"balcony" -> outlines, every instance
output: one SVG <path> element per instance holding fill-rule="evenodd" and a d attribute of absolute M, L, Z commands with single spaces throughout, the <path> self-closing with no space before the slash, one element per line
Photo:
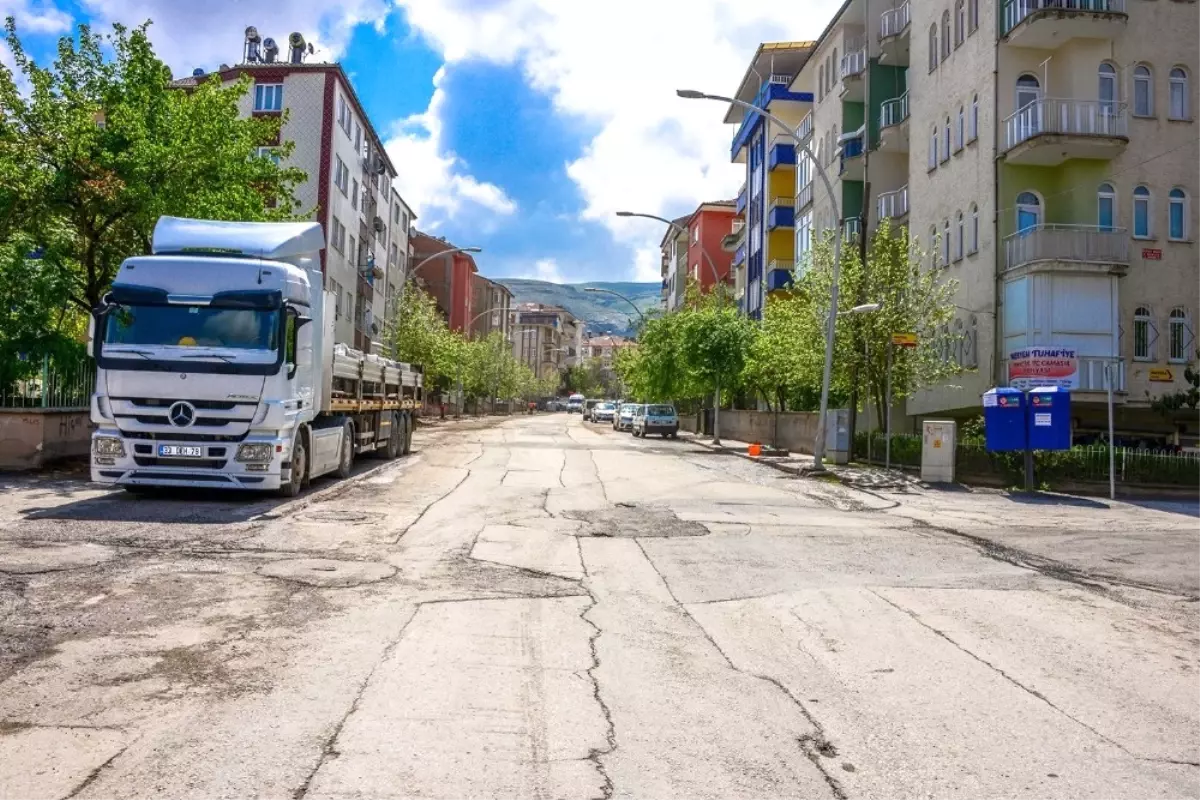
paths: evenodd
<path fill-rule="evenodd" d="M 766 276 L 766 287 L 768 293 L 787 290 L 792 288 L 794 284 L 793 263 L 777 260 L 772 260 L 768 265 Z"/>
<path fill-rule="evenodd" d="M 797 211 L 802 211 L 807 208 L 812 204 L 814 197 L 814 182 L 812 181 L 800 188 L 797 194 L 795 207 Z"/>
<path fill-rule="evenodd" d="M 813 133 L 814 119 L 811 110 L 801 121 L 797 129 L 797 135 L 800 140 L 806 143 L 811 139 Z"/>
<path fill-rule="evenodd" d="M 772 73 L 768 81 L 764 82 L 753 104 L 758 107 L 770 111 L 772 102 L 812 103 L 814 98 L 812 92 L 792 92 L 789 87 L 794 77 Z M 741 163 L 745 160 L 742 152 L 749 140 L 751 134 L 755 129 L 761 115 L 754 111 L 747 110 L 740 125 L 733 138 L 731 146 L 731 161 Z"/>
<path fill-rule="evenodd" d="M 861 219 L 858 217 L 848 217 L 843 220 L 843 241 L 848 244 L 852 244 L 858 241 L 861 231 Z"/>
<path fill-rule="evenodd" d="M 772 203 L 767 214 L 767 230 L 774 230 L 778 228 L 789 229 L 794 228 L 794 221 L 795 215 L 794 202 L 793 198 L 779 198 Z"/>
<path fill-rule="evenodd" d="M 723 251 L 728 252 L 733 252 L 744 243 L 746 236 L 746 224 L 744 220 L 740 219 L 734 219 L 731 232 L 722 238 L 721 246 Z"/>
<path fill-rule="evenodd" d="M 879 40 L 880 50 L 880 62 L 894 66 L 902 66 L 908 64 L 910 51 L 910 28 L 911 18 L 909 1 L 907 0 L 900 5 L 881 13 Z"/>
<path fill-rule="evenodd" d="M 736 249 L 733 256 L 732 265 L 735 267 L 745 263 L 746 259 L 746 248 L 744 244 Z"/>
<path fill-rule="evenodd" d="M 1073 39 L 1089 39 L 1110 40 L 1123 33 L 1128 19 L 1125 0 L 1003 0 L 1000 11 L 1001 42 L 1024 48 L 1054 49 Z"/>
<path fill-rule="evenodd" d="M 1004 123 L 1004 156 L 1007 163 L 1019 165 L 1057 166 L 1070 159 L 1111 159 L 1122 153 L 1128 143 L 1128 118 L 1126 104 L 1113 102 L 1044 98 L 1030 103 L 1007 118 Z"/>
<path fill-rule="evenodd" d="M 747 204 L 747 188 L 744 182 L 739 191 L 736 199 L 735 210 L 736 214 L 741 215 L 745 212 Z"/>
<path fill-rule="evenodd" d="M 906 92 L 898 97 L 884 102 L 881 107 L 880 114 L 880 135 L 879 150 L 883 152 L 907 153 L 910 145 L 909 102 L 909 96 Z"/>
<path fill-rule="evenodd" d="M 781 168 L 786 169 L 794 169 L 796 165 L 796 150 L 795 141 L 790 134 L 782 133 L 776 135 L 771 139 L 768 157 L 768 171 L 774 171 Z"/>
<path fill-rule="evenodd" d="M 853 102 L 862 102 L 865 95 L 862 76 L 866 69 L 868 62 L 866 43 L 865 39 L 860 38 L 852 41 L 848 41 L 846 46 L 847 52 L 841 57 L 839 73 L 841 84 L 840 95 L 843 100 Z"/>
<path fill-rule="evenodd" d="M 877 216 L 879 220 L 887 219 L 900 220 L 908 215 L 909 210 L 908 187 L 906 185 L 897 190 L 880 194 L 877 198 Z"/>
<path fill-rule="evenodd" d="M 1128 231 L 1121 229 L 1106 229 L 1095 226 L 1077 225 L 1043 224 L 1009 236 L 1005 240 L 1005 270 L 1027 272 L 1054 271 L 1097 272 L 1101 273 L 1124 274 L 1130 263 Z"/>
<path fill-rule="evenodd" d="M 865 171 L 863 154 L 864 154 L 862 132 L 844 139 L 841 143 L 839 174 L 843 180 L 859 181 L 863 180 Z"/>

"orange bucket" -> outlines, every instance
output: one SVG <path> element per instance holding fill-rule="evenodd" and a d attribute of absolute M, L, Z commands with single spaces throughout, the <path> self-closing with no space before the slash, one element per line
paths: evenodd
<path fill-rule="evenodd" d="M 760 456 L 761 454 L 762 448 L 760 443 L 753 443 L 748 446 L 748 455 L 753 456 Z"/>

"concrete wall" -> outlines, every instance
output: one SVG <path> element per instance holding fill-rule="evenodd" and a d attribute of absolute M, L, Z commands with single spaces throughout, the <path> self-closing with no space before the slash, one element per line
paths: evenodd
<path fill-rule="evenodd" d="M 797 452 L 811 453 L 816 434 L 818 414 L 808 412 L 786 412 L 778 414 L 777 424 L 775 414 L 768 412 L 723 409 L 720 414 L 720 432 L 722 437 L 742 441 L 773 445 Z"/>
<path fill-rule="evenodd" d="M 53 461 L 64 458 L 86 456 L 89 451 L 91 424 L 88 410 L 22 409 L 0 409 L 0 469 L 22 470 L 40 468 Z"/>

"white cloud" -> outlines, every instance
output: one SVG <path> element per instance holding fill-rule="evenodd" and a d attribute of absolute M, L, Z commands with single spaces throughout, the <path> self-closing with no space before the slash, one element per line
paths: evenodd
<path fill-rule="evenodd" d="M 549 258 L 544 258 L 535 262 L 533 272 L 529 277 L 539 280 L 557 283 L 567 282 L 558 264 L 555 259 Z"/>
<path fill-rule="evenodd" d="M 668 216 L 692 209 L 699 201 L 732 197 L 741 182 L 744 168 L 729 163 L 730 129 L 719 122 L 725 110 L 717 104 L 676 99 L 674 89 L 687 87 L 727 93 L 734 90 L 760 41 L 816 38 L 837 6 L 839 0 L 815 0 L 800 13 L 787 12 L 774 0 L 614 0 L 601 3 L 554 0 L 398 0 L 414 29 L 442 53 L 448 66 L 474 60 L 520 65 L 528 84 L 548 94 L 558 111 L 597 124 L 598 132 L 566 170 L 585 200 L 583 218 L 604 224 L 618 240 L 643 250 L 632 252 L 638 277 L 658 276 L 657 264 L 647 260 L 646 252 L 656 251 L 663 232 L 660 224 L 615 218 L 612 213 L 625 208 Z"/>
<path fill-rule="evenodd" d="M 443 67 L 434 76 L 434 93 L 425 112 L 414 115 L 396 124 L 385 142 L 385 148 L 398 170 L 397 187 L 417 213 L 421 228 L 434 231 L 449 219 L 469 212 L 476 227 L 483 234 L 496 224 L 496 216 L 510 216 L 518 209 L 516 204 L 499 186 L 477 180 L 466 171 L 466 166 L 459 157 L 447 149 L 443 137 L 442 110 L 446 97 L 441 85 L 445 72 Z"/>
<path fill-rule="evenodd" d="M 36 34 L 50 35 L 64 33 L 72 27 L 72 19 L 69 14 L 57 8 L 48 0 L 0 0 L 0 21 L 12 15 L 16 20 L 19 35 Z M 12 66 L 10 60 L 6 65 Z"/>

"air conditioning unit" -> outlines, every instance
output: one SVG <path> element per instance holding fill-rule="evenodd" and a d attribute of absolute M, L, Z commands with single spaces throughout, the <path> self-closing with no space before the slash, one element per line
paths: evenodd
<path fill-rule="evenodd" d="M 386 230 L 385 224 L 381 217 L 375 216 L 372 223 L 373 227 L 376 232 L 382 232 Z"/>

